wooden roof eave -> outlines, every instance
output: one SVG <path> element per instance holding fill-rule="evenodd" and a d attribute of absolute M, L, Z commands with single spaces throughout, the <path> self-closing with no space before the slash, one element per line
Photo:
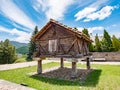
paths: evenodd
<path fill-rule="evenodd" d="M 50 21 L 36 34 L 33 39 L 36 41 L 37 41 L 37 39 L 41 37 L 41 35 L 45 33 L 47 29 L 51 26 Z"/>
<path fill-rule="evenodd" d="M 59 23 L 59 22 L 52 19 L 50 19 L 50 21 L 40 30 L 38 34 L 37 33 L 33 39 L 36 41 L 37 41 L 37 39 L 41 37 L 41 35 L 45 33 L 47 29 L 51 26 L 51 23 L 54 23 L 66 29 L 67 30 L 71 31 L 71 32 L 77 36 L 77 37 L 82 38 L 82 37 L 89 42 L 93 42 L 89 37 L 84 34 L 80 32 L 79 33 L 75 31 L 74 30 L 74 29 L 62 24 L 63 23 Z"/>

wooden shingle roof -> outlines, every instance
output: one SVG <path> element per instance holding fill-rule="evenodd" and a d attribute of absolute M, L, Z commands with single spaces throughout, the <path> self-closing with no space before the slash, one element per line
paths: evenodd
<path fill-rule="evenodd" d="M 51 22 L 52 23 L 56 24 L 66 29 L 67 30 L 71 31 L 71 32 L 75 33 L 76 36 L 80 38 L 82 38 L 80 37 L 84 38 L 86 41 L 91 42 L 93 41 L 90 39 L 91 38 L 81 32 L 74 29 L 75 28 L 68 27 L 68 26 L 61 23 L 53 19 L 50 19 L 50 21 L 37 33 L 33 39 L 36 40 L 44 33 L 47 29 L 48 28 L 51 26 Z"/>

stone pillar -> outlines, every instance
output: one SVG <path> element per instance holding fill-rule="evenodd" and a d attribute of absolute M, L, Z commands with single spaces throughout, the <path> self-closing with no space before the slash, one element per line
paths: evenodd
<path fill-rule="evenodd" d="M 42 73 L 42 60 L 38 60 L 38 64 L 37 73 L 40 74 Z"/>
<path fill-rule="evenodd" d="M 64 67 L 64 63 L 63 58 L 61 58 L 60 67 L 63 68 Z"/>
<path fill-rule="evenodd" d="M 86 59 L 86 66 L 89 71 L 90 68 L 90 60 L 88 56 Z"/>
<path fill-rule="evenodd" d="M 77 59 L 73 59 L 72 62 L 72 69 L 71 78 L 73 78 L 77 77 Z"/>

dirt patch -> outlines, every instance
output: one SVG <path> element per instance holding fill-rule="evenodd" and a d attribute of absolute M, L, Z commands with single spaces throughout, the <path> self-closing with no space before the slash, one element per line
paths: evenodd
<path fill-rule="evenodd" d="M 93 70 L 94 69 L 89 70 L 85 69 L 77 69 L 77 76 L 75 78 L 71 78 L 71 70 L 72 72 L 71 68 L 66 67 L 64 68 L 59 68 L 55 67 L 55 68 L 52 69 L 54 70 L 50 69 L 46 70 L 41 74 L 39 75 L 41 76 L 51 78 L 55 78 L 65 80 L 72 80 L 72 81 L 76 80 L 85 81 L 88 76 Z"/>

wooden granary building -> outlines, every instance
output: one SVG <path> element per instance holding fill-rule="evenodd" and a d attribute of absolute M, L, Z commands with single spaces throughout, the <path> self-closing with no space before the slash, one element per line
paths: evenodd
<path fill-rule="evenodd" d="M 78 58 L 87 57 L 89 57 L 90 53 L 89 54 L 88 44 L 93 41 L 87 36 L 81 32 L 60 23 L 59 22 L 52 19 L 50 19 L 50 21 L 35 35 L 34 39 L 36 43 L 37 47 L 36 48 L 36 52 L 34 53 L 34 57 L 37 61 L 38 59 L 38 73 L 42 73 L 42 59 L 48 57 L 48 58 L 51 57 L 58 58 L 62 58 L 60 59 L 61 61 L 61 67 L 63 67 L 64 58 L 71 58 L 72 66 L 72 76 L 76 76 L 75 75 L 77 71 L 76 70 L 76 64 L 78 60 Z"/>

